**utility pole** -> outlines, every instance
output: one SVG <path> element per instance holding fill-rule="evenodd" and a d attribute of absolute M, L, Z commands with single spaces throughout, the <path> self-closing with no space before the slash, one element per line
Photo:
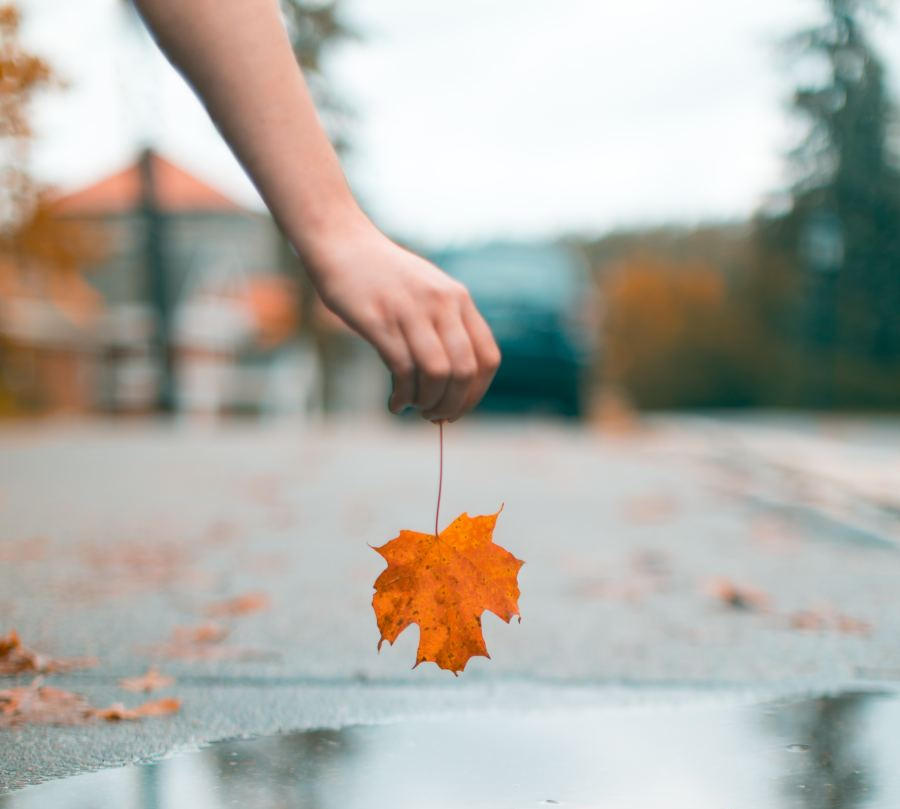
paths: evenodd
<path fill-rule="evenodd" d="M 176 386 L 171 336 L 171 299 L 167 269 L 166 232 L 167 222 L 165 212 L 160 208 L 157 190 L 154 153 L 151 149 L 145 148 L 139 157 L 140 197 L 140 214 L 144 234 L 143 257 L 147 293 L 154 315 L 155 324 L 153 348 L 158 370 L 156 403 L 156 411 L 163 413 L 174 413 L 176 400 Z"/>

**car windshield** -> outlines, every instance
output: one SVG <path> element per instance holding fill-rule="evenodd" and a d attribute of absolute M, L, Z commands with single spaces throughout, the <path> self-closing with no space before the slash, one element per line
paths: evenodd
<path fill-rule="evenodd" d="M 486 250 L 479 252 L 451 254 L 440 259 L 440 264 L 448 273 L 467 286 L 477 301 L 494 301 L 506 299 L 523 299 L 529 303 L 546 305 L 565 304 L 577 295 L 581 278 L 578 265 L 564 252 L 544 250 L 524 250 Z"/>

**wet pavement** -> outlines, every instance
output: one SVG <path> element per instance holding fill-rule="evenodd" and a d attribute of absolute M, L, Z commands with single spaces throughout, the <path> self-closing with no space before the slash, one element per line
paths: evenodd
<path fill-rule="evenodd" d="M 426 806 L 435 809 L 539 809 L 554 806 L 587 809 L 892 809 L 900 804 L 900 772 L 895 765 L 900 751 L 900 697 L 882 693 L 852 693 L 754 704 L 706 695 L 676 702 L 649 694 L 639 701 L 571 711 L 559 708 L 481 712 L 222 742 L 147 765 L 109 770 L 34 787 L 0 800 L 2 809 L 73 809 L 84 806 L 107 806 L 119 809 L 224 809 L 230 807 L 313 809 L 411 809 Z"/>
<path fill-rule="evenodd" d="M 500 712 L 512 746 L 529 735 L 515 730 L 522 708 L 591 714 L 603 745 L 614 746 L 599 715 L 659 691 L 691 706 L 702 696 L 757 703 L 801 693 L 850 693 L 900 687 L 900 613 L 895 606 L 900 563 L 900 423 L 890 422 L 660 418 L 626 431 L 607 432 L 532 422 L 474 422 L 448 428 L 443 515 L 490 513 L 505 502 L 495 539 L 527 562 L 520 575 L 523 622 L 508 626 L 488 615 L 483 625 L 492 660 L 476 659 L 459 679 L 427 666 L 411 671 L 417 637 L 414 627 L 378 655 L 370 589 L 384 562 L 370 550 L 405 528 L 425 530 L 433 523 L 437 430 L 418 424 L 236 426 L 203 430 L 181 425 L 62 425 L 0 432 L 0 632 L 15 628 L 29 646 L 55 656 L 96 656 L 98 667 L 47 678 L 49 684 L 83 693 L 96 705 L 143 700 L 122 691 L 117 681 L 156 664 L 177 683 L 155 696 L 179 696 L 184 708 L 174 717 L 76 728 L 27 727 L 0 733 L 0 792 L 128 762 L 145 761 L 226 738 L 331 728 L 362 750 L 392 722 L 416 730 L 424 720 L 453 724 L 459 716 Z M 212 621 L 223 629 L 223 640 L 201 648 L 177 646 L 173 633 Z M 215 605 L 248 592 L 265 595 L 265 609 L 222 617 Z M 601 806 L 621 793 L 547 793 L 539 798 Z M 723 722 L 749 727 L 765 709 L 732 707 Z M 150 768 L 115 772 L 159 773 L 214 754 L 198 753 Z M 723 580 L 762 595 L 758 601 L 730 597 Z M 895 711 L 893 701 L 870 696 L 865 712 Z M 633 713 L 652 729 L 657 714 Z M 0 689 L 29 679 L 1 678 Z M 507 793 L 529 806 L 530 793 Z"/>

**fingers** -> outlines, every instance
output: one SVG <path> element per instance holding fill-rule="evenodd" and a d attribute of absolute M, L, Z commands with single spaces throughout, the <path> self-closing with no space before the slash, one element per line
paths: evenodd
<path fill-rule="evenodd" d="M 382 310 L 359 328 L 360 333 L 374 344 L 392 374 L 393 388 L 388 407 L 395 414 L 410 406 L 420 408 L 425 419 L 454 421 L 479 402 L 489 387 L 499 365 L 500 354 L 490 329 L 478 311 L 464 287 L 454 283 L 436 292 L 432 288 L 428 302 L 400 298 L 401 304 Z"/>
<path fill-rule="evenodd" d="M 414 405 L 416 398 L 416 368 L 405 338 L 399 328 L 393 328 L 382 334 L 380 340 L 373 341 L 380 356 L 392 375 L 392 392 L 389 400 L 388 407 L 392 413 L 398 414 L 408 407 Z"/>
<path fill-rule="evenodd" d="M 451 378 L 452 368 L 444 346 L 433 322 L 418 311 L 414 311 L 401 321 L 401 329 L 415 368 L 415 400 L 411 403 L 422 410 L 423 414 L 431 412 L 442 399 Z"/>
<path fill-rule="evenodd" d="M 473 408 L 480 402 L 490 386 L 499 367 L 501 360 L 501 354 L 490 328 L 475 306 L 469 297 L 462 308 L 462 319 L 470 337 L 477 364 L 477 371 L 474 379 L 469 388 L 468 395 L 463 407 L 463 411 Z"/>
<path fill-rule="evenodd" d="M 500 362 L 500 354 L 490 329 L 478 311 L 466 290 L 459 286 L 452 304 L 445 305 L 436 315 L 436 330 L 449 363 L 449 376 L 441 399 L 431 407 L 424 410 L 423 416 L 430 420 L 456 420 L 480 401 L 492 381 Z"/>
<path fill-rule="evenodd" d="M 389 409 L 395 414 L 400 414 L 405 408 L 414 404 L 416 396 L 416 377 L 414 363 L 404 342 L 400 340 L 397 352 L 397 360 L 393 363 L 387 363 L 392 375 L 392 391 L 389 403 Z"/>
<path fill-rule="evenodd" d="M 433 407 L 424 411 L 423 416 L 430 420 L 455 420 L 461 415 L 470 396 L 470 390 L 479 370 L 471 339 L 463 323 L 460 310 L 455 306 L 439 314 L 437 322 L 437 332 L 449 361 L 450 375 L 441 398 Z"/>

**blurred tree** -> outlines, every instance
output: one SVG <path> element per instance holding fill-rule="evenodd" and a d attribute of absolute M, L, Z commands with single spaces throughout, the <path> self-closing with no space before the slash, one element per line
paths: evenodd
<path fill-rule="evenodd" d="M 0 299 L 26 295 L 45 301 L 64 317 L 74 321 L 94 308 L 95 300 L 75 276 L 78 271 L 96 261 L 103 254 L 105 241 L 101 233 L 55 216 L 46 190 L 32 178 L 28 170 L 28 160 L 33 131 L 30 124 L 31 102 L 39 91 L 64 86 L 46 62 L 23 47 L 20 36 L 21 15 L 16 3 L 0 3 Z M 6 375 L 12 355 L 24 348 L 5 338 L 0 328 L 0 412 L 16 408 Z M 26 390 L 25 397 L 34 404 L 41 398 Z"/>
<path fill-rule="evenodd" d="M 900 361 L 900 165 L 889 136 L 893 110 L 886 90 L 884 69 L 867 36 L 864 23 L 885 13 L 878 0 L 824 0 L 827 15 L 823 24 L 799 33 L 788 41 L 791 55 L 825 68 L 821 82 L 796 89 L 793 106 L 809 124 L 807 136 L 789 157 L 794 180 L 790 190 L 791 204 L 786 214 L 761 220 L 760 236 L 771 281 L 781 276 L 781 287 L 790 297 L 780 315 L 787 334 L 815 356 L 819 379 L 813 383 L 814 404 L 841 404 L 842 394 L 836 388 L 840 363 L 854 362 L 882 366 L 880 373 L 889 373 Z M 784 284 L 785 276 L 793 276 L 792 282 Z"/>
<path fill-rule="evenodd" d="M 344 40 L 355 37 L 354 31 L 340 18 L 340 0 L 281 0 L 282 12 L 295 55 L 306 77 L 325 125 L 338 152 L 345 150 L 348 146 L 351 117 L 349 108 L 343 104 L 324 77 L 323 62 L 327 51 Z"/>
<path fill-rule="evenodd" d="M 30 103 L 35 94 L 57 82 L 48 64 L 40 58 L 26 51 L 20 41 L 21 14 L 15 4 L 2 4 L 0 8 L 0 236 L 6 237 L 19 226 L 36 203 L 37 191 L 26 170 L 28 148 L 33 134 L 29 122 Z"/>
<path fill-rule="evenodd" d="M 676 260 L 638 250 L 604 273 L 602 295 L 605 312 L 603 343 L 603 384 L 626 391 L 640 408 L 747 406 L 759 403 L 763 386 L 760 378 L 766 369 L 766 353 L 762 337 L 737 296 L 729 292 L 727 276 L 718 265 L 702 260 Z"/>
<path fill-rule="evenodd" d="M 325 58 L 329 50 L 344 41 L 357 38 L 357 33 L 340 17 L 341 0 L 280 0 L 287 29 L 297 61 L 303 70 L 324 125 L 336 150 L 341 155 L 349 150 L 353 120 L 352 110 L 343 102 L 325 77 Z M 345 366 L 357 347 L 358 338 L 325 309 L 292 247 L 283 239 L 284 264 L 288 267 L 299 288 L 300 326 L 310 337 L 318 359 L 320 384 L 319 400 L 325 411 L 334 410 L 337 401 L 336 387 L 337 379 L 346 372 Z"/>

